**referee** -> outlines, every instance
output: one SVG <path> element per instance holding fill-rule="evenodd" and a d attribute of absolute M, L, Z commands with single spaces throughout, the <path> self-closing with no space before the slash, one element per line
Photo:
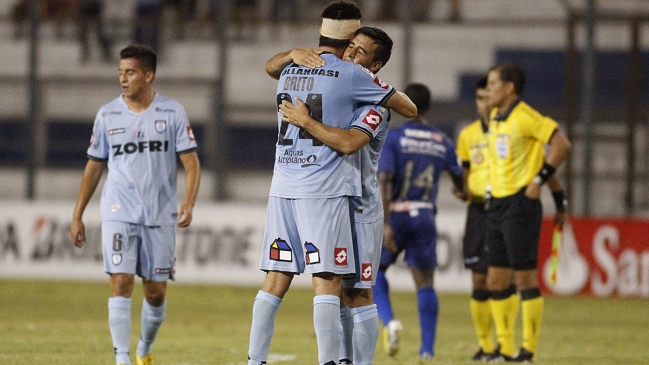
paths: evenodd
<path fill-rule="evenodd" d="M 489 104 L 493 107 L 489 125 L 488 148 L 488 158 L 490 162 L 490 171 L 486 195 L 489 201 L 486 228 L 486 236 L 488 251 L 487 287 L 490 293 L 490 301 L 499 347 L 496 361 L 530 362 L 534 359 L 537 348 L 544 302 L 540 292 L 537 274 L 537 255 L 542 216 L 540 197 L 541 187 L 554 173 L 568 155 L 571 145 L 565 136 L 559 131 L 557 122 L 541 114 L 520 99 L 526 82 L 523 68 L 515 64 L 499 64 L 489 70 L 487 88 L 489 96 Z M 516 290 L 520 293 L 523 331 L 523 341 L 521 349 L 515 355 L 514 323 L 507 318 L 515 311 L 518 302 L 510 286 L 512 268 Z M 545 144 L 550 146 L 546 156 Z"/>

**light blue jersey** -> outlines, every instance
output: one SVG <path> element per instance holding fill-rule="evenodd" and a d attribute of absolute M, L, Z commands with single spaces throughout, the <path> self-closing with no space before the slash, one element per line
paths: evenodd
<path fill-rule="evenodd" d="M 384 83 L 368 70 L 358 65 L 340 60 L 334 54 L 326 53 L 322 55 L 327 65 L 321 68 L 311 69 L 291 64 L 282 71 L 278 85 L 276 101 L 278 105 L 284 100 L 293 102 L 295 97 L 299 97 L 309 108 L 313 118 L 329 126 L 345 129 L 350 128 L 355 109 L 362 104 L 382 104 L 396 91 L 392 87 Z M 273 178 L 271 183 L 270 196 L 284 198 L 325 198 L 361 195 L 360 172 L 356 155 L 342 155 L 311 136 L 304 130 L 281 120 L 281 113 L 278 112 L 278 125 L 279 129 Z"/>
<path fill-rule="evenodd" d="M 96 116 L 91 141 L 87 153 L 89 158 L 101 161 L 108 161 L 108 176 L 101 195 L 101 209 L 102 221 L 120 221 L 150 226 L 165 225 L 175 225 L 177 221 L 176 185 L 177 173 L 177 155 L 195 151 L 197 147 L 185 110 L 180 104 L 157 93 L 147 111 L 137 113 L 129 110 L 121 95 L 100 108 Z"/>
<path fill-rule="evenodd" d="M 361 148 L 357 153 L 360 158 L 360 164 L 362 193 L 362 197 L 355 197 L 351 199 L 351 206 L 355 213 L 355 220 L 358 222 L 369 223 L 383 217 L 383 212 L 382 201 L 377 176 L 378 167 L 380 155 L 387 136 L 391 116 L 389 108 L 375 105 L 367 105 L 367 106 L 357 109 L 351 127 L 365 132 L 371 139 L 369 143 Z"/>

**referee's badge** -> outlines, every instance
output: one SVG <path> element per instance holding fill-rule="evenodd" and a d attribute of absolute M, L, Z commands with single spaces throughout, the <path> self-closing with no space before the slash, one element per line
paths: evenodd
<path fill-rule="evenodd" d="M 166 120 L 155 120 L 155 129 L 158 133 L 162 133 L 166 131 Z"/>
<path fill-rule="evenodd" d="M 481 152 L 477 151 L 472 155 L 472 160 L 473 164 L 477 165 L 481 164 L 484 160 L 484 156 Z"/>
<path fill-rule="evenodd" d="M 509 154 L 509 136 L 507 135 L 499 135 L 496 140 L 496 148 L 497 154 L 500 158 L 505 159 Z"/>

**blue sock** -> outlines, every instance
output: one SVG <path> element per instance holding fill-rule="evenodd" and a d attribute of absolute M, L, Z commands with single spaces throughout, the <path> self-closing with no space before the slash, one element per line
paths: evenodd
<path fill-rule="evenodd" d="M 376 346 L 379 335 L 379 328 L 377 306 L 373 303 L 372 305 L 364 306 L 352 309 L 354 324 L 354 346 L 353 351 L 354 355 L 353 362 L 354 365 L 370 365 L 373 363 Z"/>
<path fill-rule="evenodd" d="M 435 355 L 434 346 L 436 334 L 436 328 L 438 316 L 439 305 L 437 295 L 435 291 L 432 287 L 426 287 L 418 290 L 417 293 L 418 308 L 419 314 L 422 339 L 422 344 L 419 353 L 422 354 L 426 352 Z"/>
<path fill-rule="evenodd" d="M 377 275 L 376 283 L 373 289 L 373 293 L 374 301 L 377 306 L 378 314 L 385 327 L 390 322 L 394 317 L 394 315 L 391 306 L 389 295 L 389 286 L 387 280 L 385 276 L 385 270 L 380 270 L 379 268 Z"/>
<path fill-rule="evenodd" d="M 108 303 L 109 320 L 108 321 L 116 356 L 116 364 L 124 363 L 126 365 L 130 365 L 129 351 L 131 328 L 131 298 L 128 298 L 119 296 L 109 298 Z"/>
<path fill-rule="evenodd" d="M 258 365 L 267 361 L 271 340 L 274 333 L 274 322 L 277 311 L 282 301 L 280 298 L 260 290 L 255 298 L 253 308 L 248 355 L 249 359 L 248 363 L 251 365 Z"/>
<path fill-rule="evenodd" d="M 161 305 L 162 306 L 155 307 L 151 305 L 144 298 L 141 316 L 141 332 L 140 339 L 137 346 L 137 352 L 140 357 L 143 357 L 150 353 L 152 344 L 155 340 L 158 331 L 162 323 L 165 319 L 166 302 Z"/>
<path fill-rule="evenodd" d="M 337 364 L 339 359 L 341 338 L 340 305 L 340 297 L 333 295 L 316 295 L 313 300 L 314 305 L 313 316 L 315 330 L 318 348 L 318 362 L 322 365 L 332 361 Z"/>
<path fill-rule="evenodd" d="M 340 307 L 340 319 L 342 327 L 341 338 L 341 350 L 339 358 L 340 360 L 344 359 L 353 360 L 353 343 L 354 323 L 354 319 L 352 314 L 353 310 L 348 306 Z"/>

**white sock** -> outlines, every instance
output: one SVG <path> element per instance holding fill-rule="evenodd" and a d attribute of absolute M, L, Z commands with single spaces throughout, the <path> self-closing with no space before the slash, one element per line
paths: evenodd
<path fill-rule="evenodd" d="M 151 306 L 144 298 L 141 317 L 141 335 L 137 347 L 137 352 L 140 357 L 143 357 L 150 353 L 152 344 L 155 340 L 158 331 L 162 323 L 165 319 L 166 302 L 158 307 Z"/>
<path fill-rule="evenodd" d="M 248 355 L 249 359 L 247 364 L 252 365 L 258 365 L 266 362 L 269 353 L 270 345 L 274 332 L 274 322 L 277 311 L 282 301 L 280 298 L 260 290 L 255 298 L 253 308 Z"/>
<path fill-rule="evenodd" d="M 374 355 L 379 334 L 379 328 L 378 313 L 376 305 L 372 305 L 364 306 L 352 309 L 353 318 L 354 322 L 353 347 L 354 356 L 353 361 L 353 365 L 370 365 L 373 363 Z"/>
<path fill-rule="evenodd" d="M 131 298 L 128 298 L 119 296 L 109 298 L 108 303 L 109 321 L 109 326 L 112 338 L 116 356 L 116 364 L 121 364 L 130 365 L 129 351 L 131 328 Z"/>
<path fill-rule="evenodd" d="M 352 313 L 352 311 L 349 306 L 345 306 L 340 308 L 340 319 L 342 327 L 341 338 L 341 352 L 339 358 L 341 360 L 346 359 L 353 360 L 353 339 L 354 323 Z"/>
<path fill-rule="evenodd" d="M 332 361 L 338 363 L 340 352 L 341 335 L 340 308 L 340 297 L 333 295 L 318 295 L 313 298 L 314 308 L 314 325 L 318 347 L 318 362 L 322 365 Z"/>

